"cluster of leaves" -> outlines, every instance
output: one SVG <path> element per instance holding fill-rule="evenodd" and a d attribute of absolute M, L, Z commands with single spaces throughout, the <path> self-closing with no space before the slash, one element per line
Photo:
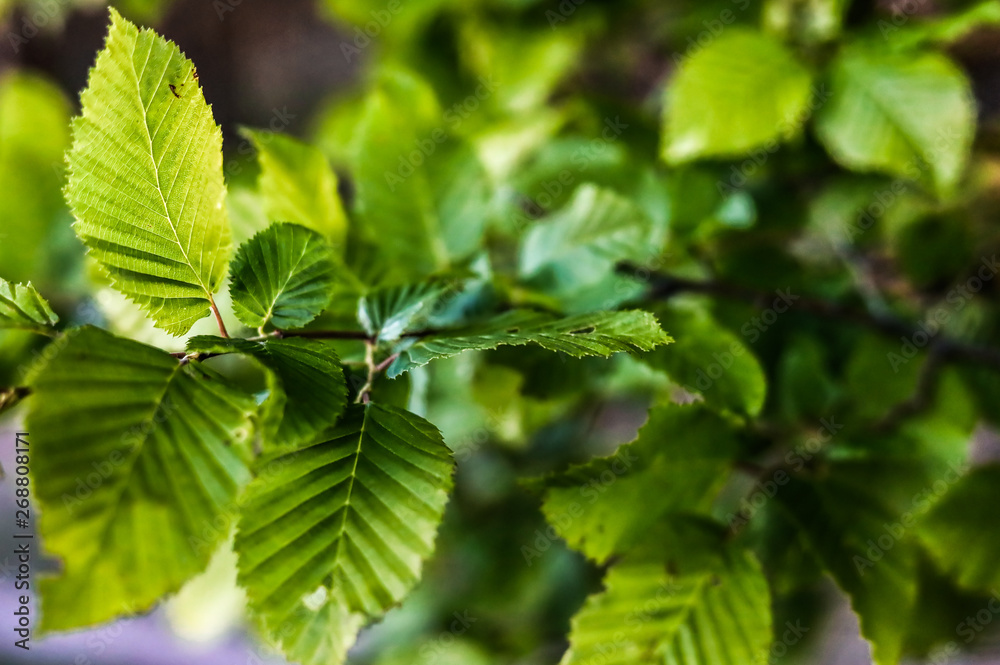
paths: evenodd
<path fill-rule="evenodd" d="M 176 46 L 112 13 L 112 27 L 73 124 L 67 199 L 93 264 L 87 279 L 123 294 L 163 331 L 188 338 L 183 352 L 122 316 L 132 305 L 112 301 L 94 321 L 71 311 L 66 328 L 31 284 L 0 282 L 0 326 L 55 338 L 25 381 L 0 394 L 0 410 L 32 392 L 27 416 L 45 547 L 62 560 L 62 571 L 42 587 L 43 628 L 69 630 L 145 609 L 206 567 L 214 550 L 231 548 L 259 631 L 294 661 L 312 665 L 341 662 L 360 629 L 402 601 L 419 581 L 453 490 L 480 507 L 453 507 L 459 526 L 493 529 L 504 543 L 480 565 L 505 572 L 476 602 L 528 616 L 516 629 L 529 634 L 539 596 L 510 590 L 531 583 L 555 536 L 603 571 L 602 589 L 559 615 L 574 613 L 563 663 L 762 663 L 791 649 L 785 623 L 815 625 L 825 575 L 848 597 L 878 665 L 964 639 L 960 621 L 987 606 L 1000 548 L 991 514 L 1000 466 L 971 463 L 970 437 L 1000 413 L 996 207 L 990 150 L 975 143 L 977 114 L 969 79 L 949 54 L 1000 21 L 997 3 L 966 4 L 942 15 L 885 14 L 841 0 L 767 0 L 760 13 L 735 0 L 680 4 L 676 15 L 652 3 L 418 2 L 329 2 L 336 16 L 362 27 L 378 19 L 379 49 L 368 87 L 322 112 L 311 145 L 273 132 L 244 130 L 256 162 L 224 165 L 220 136 L 190 63 Z M 487 438 L 527 480 L 507 494 L 538 497 L 547 530 L 480 488 L 453 489 L 453 461 L 477 460 L 483 420 L 491 421 Z M 583 416 L 623 399 L 649 412 L 634 442 L 593 455 Z M 651 61 L 675 68 L 665 90 L 642 76 Z M 493 662 L 468 642 L 450 652 L 457 662 Z M 37 94 L 35 82 L 17 81 L 1 97 Z M 350 60 L 370 47 L 361 37 L 343 45 Z M 0 175 L 14 169 L 0 150 Z M 17 282 L 30 271 L 10 263 Z"/>

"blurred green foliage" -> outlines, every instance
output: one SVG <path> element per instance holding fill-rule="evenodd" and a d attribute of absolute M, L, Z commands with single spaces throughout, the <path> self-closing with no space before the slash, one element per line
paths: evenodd
<path fill-rule="evenodd" d="M 435 544 L 433 519 L 381 523 L 382 538 L 403 553 L 396 565 L 368 569 L 337 550 L 329 571 L 307 545 L 262 572 L 241 567 L 240 583 L 259 592 L 285 579 L 308 618 L 251 594 L 250 617 L 300 662 L 335 662 L 362 624 L 402 600 L 360 638 L 351 656 L 357 663 L 577 663 L 599 656 L 616 663 L 810 662 L 833 582 L 850 602 L 878 665 L 967 645 L 964 620 L 989 606 L 1000 554 L 1000 534 L 988 508 L 998 499 L 997 462 L 982 425 L 1000 422 L 1000 239 L 996 83 L 967 62 L 1000 44 L 1000 3 L 797 0 L 675 2 L 576 0 L 326 0 L 321 9 L 343 30 L 339 52 L 362 71 L 357 87 L 331 97 L 300 138 L 246 129 L 255 155 L 226 155 L 228 225 L 242 256 L 233 266 L 235 307 L 222 290 L 208 292 L 236 336 L 248 338 L 286 328 L 343 333 L 308 357 L 273 340 L 176 339 L 153 328 L 135 303 L 124 300 L 74 235 L 63 194 L 72 102 L 39 73 L 0 72 L 0 278 L 37 287 L 61 319 L 42 321 L 0 303 L 0 410 L 18 405 L 29 387 L 58 401 L 79 349 L 72 330 L 91 323 L 113 331 L 125 357 L 143 353 L 166 373 L 170 356 L 130 346 L 124 336 L 176 353 L 229 354 L 145 380 L 136 392 L 151 405 L 159 391 L 188 395 L 198 375 L 232 383 L 211 395 L 231 407 L 221 429 L 256 432 L 239 446 L 215 502 L 236 498 L 245 462 L 260 507 L 268 455 L 294 455 L 293 469 L 314 449 L 276 435 L 280 427 L 316 432 L 343 413 L 343 393 L 407 411 L 406 424 L 340 422 L 337 430 L 381 427 L 431 456 L 452 451 L 455 483 Z M 75 478 L 67 443 L 55 435 L 38 448 L 54 456 L 44 500 L 56 502 Z M 116 591 L 145 605 L 208 563 L 204 550 L 155 583 Z M 301 224 L 302 247 L 323 242 L 323 269 L 299 268 L 275 221 Z M 413 505 L 435 493 L 409 478 L 409 497 L 371 479 L 372 495 Z M 75 403 L 28 407 L 42 434 L 46 415 L 69 418 L 93 394 Z M 126 17 L 156 23 L 164 2 L 122 3 Z M 115 613 L 68 609 L 51 626 L 88 624 Z M 46 535 L 66 557 L 77 534 L 53 519 Z M 138 502 L 166 489 L 121 480 Z M 40 328 L 57 336 L 49 356 L 39 352 L 47 338 L 7 328 Z M 262 537 L 236 544 L 258 559 L 272 542 Z M 305 493 L 294 525 L 315 530 Z M 203 317 L 185 335 L 215 335 L 215 321 Z M 295 408 L 329 394 L 326 416 Z M 650 311 L 674 343 L 638 322 Z M 326 298 L 305 297 L 289 284 L 324 289 Z M 88 449 L 99 459 L 110 441 L 94 436 Z M 78 142 L 81 165 L 100 151 Z M 274 616 L 293 623 L 291 634 L 274 630 Z M 229 521 L 207 543 L 227 543 Z M 785 621 L 810 630 L 789 639 Z M 106 420 L 107 438 L 126 422 Z M 283 306 L 294 324 L 276 323 Z M 108 109 L 120 91 L 108 86 Z M 184 603 L 200 602 L 188 586 Z"/>

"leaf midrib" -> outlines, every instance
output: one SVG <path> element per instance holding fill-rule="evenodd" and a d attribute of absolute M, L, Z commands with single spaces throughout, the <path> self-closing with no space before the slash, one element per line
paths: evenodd
<path fill-rule="evenodd" d="M 100 530 L 99 540 L 100 546 L 94 549 L 94 555 L 87 559 L 86 567 L 90 568 L 93 561 L 108 551 L 109 544 L 108 540 L 112 530 L 112 526 L 116 520 L 124 502 L 124 496 L 130 487 L 134 469 L 155 429 L 148 432 L 136 443 L 123 471 L 121 486 L 113 500 L 108 502 L 112 507 L 103 526 Z M 161 409 L 172 384 L 183 366 L 178 364 L 170 373 L 164 384 L 163 389 L 154 401 L 150 416 L 146 420 L 155 419 Z"/>
<path fill-rule="evenodd" d="M 140 74 L 135 67 L 135 52 L 139 41 L 138 36 L 142 34 L 139 32 L 132 45 L 132 51 L 129 59 L 130 69 L 135 81 L 137 96 L 143 115 L 143 120 L 142 124 L 145 130 L 149 147 L 148 155 L 151 163 L 156 184 L 156 190 L 162 204 L 164 216 L 173 234 L 175 242 L 180 250 L 186 264 L 194 276 L 197 284 L 205 293 L 207 298 L 211 300 L 211 293 L 205 284 L 200 274 L 194 267 L 186 250 L 180 240 L 175 223 L 170 214 L 163 192 L 158 163 L 155 158 L 155 151 L 148 123 L 148 106 L 143 102 L 140 83 Z M 155 47 L 151 44 L 143 68 L 143 74 Z M 168 61 L 155 88 L 158 88 L 166 74 L 169 65 Z"/>
<path fill-rule="evenodd" d="M 369 406 L 365 405 L 359 433 L 357 446 L 354 452 L 354 462 L 348 478 L 348 485 L 347 494 L 343 506 L 341 523 L 333 556 L 333 569 L 338 569 L 342 566 L 341 558 L 342 546 L 346 536 L 348 514 L 350 510 L 352 494 L 357 477 L 357 471 L 369 415 Z"/>
<path fill-rule="evenodd" d="M 293 278 L 301 274 L 298 269 L 307 254 L 311 248 L 309 240 L 306 239 L 299 257 L 290 268 L 287 276 L 284 282 L 276 292 L 264 316 L 264 325 L 270 322 L 274 314 L 274 309 L 278 301 L 285 292 Z"/>

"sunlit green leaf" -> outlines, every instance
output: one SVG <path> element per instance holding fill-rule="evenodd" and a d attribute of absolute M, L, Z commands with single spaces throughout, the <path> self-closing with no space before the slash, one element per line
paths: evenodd
<path fill-rule="evenodd" d="M 678 163 L 702 157 L 739 157 L 756 148 L 776 149 L 777 143 L 799 134 L 809 114 L 809 103 L 812 96 L 810 74 L 778 41 L 759 33 L 731 26 L 703 48 L 698 49 L 682 62 L 667 90 L 662 153 L 667 162 Z"/>
<path fill-rule="evenodd" d="M 398 602 L 418 581 L 423 560 L 431 553 L 451 484 L 452 459 L 436 428 L 409 412 L 374 404 L 351 406 L 340 423 L 312 444 L 297 451 L 267 459 L 260 476 L 248 488 L 235 546 L 240 558 L 240 580 L 249 593 L 251 605 L 272 632 L 278 629 L 303 606 L 311 610 L 326 607 L 344 617 L 357 613 L 374 618 Z"/>
<path fill-rule="evenodd" d="M 0 278 L 0 329 L 22 329 L 49 334 L 53 327 L 58 321 L 58 317 L 52 310 L 48 302 L 38 294 L 37 290 L 29 283 L 25 285 L 12 283 Z"/>
<path fill-rule="evenodd" d="M 759 564 L 750 554 L 734 549 L 727 551 L 718 545 L 719 553 L 710 558 L 697 551 L 697 546 L 685 539 L 671 543 L 667 551 L 680 552 L 680 556 L 631 556 L 612 566 L 605 577 L 603 592 L 590 596 L 571 624 L 570 646 L 559 665 L 580 665 L 597 662 L 613 665 L 630 665 L 640 663 L 669 663 L 679 665 L 701 665 L 721 663 L 753 663 L 766 661 L 771 640 L 770 596 L 767 583 Z M 683 554 L 685 546 L 694 551 Z"/>
<path fill-rule="evenodd" d="M 246 440 L 254 400 L 231 388 L 198 362 L 182 363 L 162 351 L 89 327 L 73 330 L 54 343 L 59 351 L 32 381 L 33 394 L 27 424 L 31 433 L 33 486 L 42 514 L 40 526 L 47 551 L 62 560 L 61 573 L 41 580 L 41 630 L 62 630 L 87 626 L 148 608 L 163 594 L 176 591 L 185 580 L 204 569 L 216 545 L 227 537 L 237 491 L 250 476 L 232 444 Z"/>
<path fill-rule="evenodd" d="M 69 154 L 70 174 L 66 195 L 77 221 L 74 227 L 95 258 L 107 269 L 116 288 L 143 307 L 162 329 L 178 335 L 185 333 L 195 321 L 207 315 L 212 296 L 225 277 L 230 240 L 222 167 L 221 133 L 212 116 L 190 62 L 175 45 L 150 30 L 140 30 L 111 9 L 112 24 L 105 47 L 99 55 L 82 96 L 82 114 L 73 122 L 73 147 Z"/>
<path fill-rule="evenodd" d="M 333 425 L 346 407 L 347 390 L 339 356 L 330 344 L 321 341 L 296 338 L 279 339 L 271 338 L 258 342 L 207 336 L 190 338 L 187 347 L 188 352 L 210 354 L 240 353 L 254 357 L 274 375 L 275 384 L 272 390 L 276 393 L 268 396 L 269 406 L 263 432 L 266 446 L 271 450 L 307 443 L 323 430 Z"/>
<path fill-rule="evenodd" d="M 275 224 L 262 231 L 239 247 L 231 267 L 231 291 L 235 315 L 250 328 L 260 328 L 270 324 L 279 329 L 301 328 L 321 313 L 330 302 L 338 275 L 338 265 L 333 249 L 323 237 L 314 231 L 295 224 Z"/>
<path fill-rule="evenodd" d="M 829 100 L 817 114 L 816 132 L 834 158 L 845 167 L 861 171 L 875 171 L 930 184 L 936 193 L 944 197 L 952 192 L 964 172 L 974 132 L 975 109 L 969 83 L 963 73 L 942 54 L 917 52 L 898 52 L 872 47 L 856 47 L 844 51 L 833 65 Z"/>
<path fill-rule="evenodd" d="M 244 130 L 256 149 L 260 170 L 258 184 L 267 217 L 273 221 L 290 222 L 304 226 L 324 235 L 338 247 L 344 242 L 347 230 L 347 219 L 339 196 L 337 178 L 323 154 L 317 149 L 286 135 L 260 130 Z"/>

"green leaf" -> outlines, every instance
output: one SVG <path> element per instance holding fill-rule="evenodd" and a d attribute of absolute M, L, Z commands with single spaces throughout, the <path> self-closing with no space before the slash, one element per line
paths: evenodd
<path fill-rule="evenodd" d="M 329 305 L 337 278 L 337 262 L 333 249 L 325 239 L 316 232 L 296 224 L 273 224 L 239 247 L 231 267 L 231 290 L 234 312 L 241 322 L 252 328 L 261 328 L 269 323 L 280 329 L 301 328 L 314 319 Z"/>
<path fill-rule="evenodd" d="M 359 234 L 367 241 L 376 245 L 382 268 L 377 275 L 385 281 L 414 281 L 445 267 L 447 254 L 434 204 L 429 172 L 438 144 L 449 139 L 441 112 L 429 84 L 414 75 L 400 70 L 383 71 L 378 84 L 365 100 L 363 112 L 353 135 L 349 152 L 356 193 L 354 211 L 357 215 Z M 406 113 L 399 112 L 404 108 L 413 110 Z M 428 117 L 434 118 L 437 124 L 428 121 Z"/>
<path fill-rule="evenodd" d="M 431 280 L 426 282 L 377 289 L 361 298 L 358 310 L 358 319 L 368 334 L 381 341 L 395 341 L 406 332 L 410 332 L 425 324 L 446 295 L 456 284 L 447 280 Z"/>
<path fill-rule="evenodd" d="M 899 514 L 887 508 L 862 488 L 834 474 L 824 481 L 808 482 L 793 478 L 775 495 L 804 535 L 815 555 L 840 588 L 848 594 L 853 608 L 859 617 L 862 635 L 872 644 L 874 664 L 879 665 L 895 665 L 899 660 L 917 595 L 917 551 Z"/>
<path fill-rule="evenodd" d="M 40 580 L 42 608 L 41 630 L 62 630 L 91 625 L 123 614 L 147 609 L 163 594 L 177 590 L 183 582 L 206 567 L 215 545 L 229 534 L 225 524 L 239 488 L 250 476 L 230 444 L 247 438 L 253 399 L 229 387 L 198 362 L 180 363 L 166 352 L 90 327 L 70 331 L 56 342 L 58 353 L 35 377 L 27 426 L 31 433 L 33 486 L 41 513 L 40 527 L 47 551 L 63 560 L 61 574 Z"/>
<path fill-rule="evenodd" d="M 335 246 L 341 247 L 346 237 L 348 222 L 338 191 L 337 178 L 325 156 L 316 148 L 282 134 L 244 129 L 242 133 L 250 139 L 257 151 L 260 170 L 258 185 L 268 218 L 302 225 L 326 236 Z"/>
<path fill-rule="evenodd" d="M 879 21 L 879 29 L 883 36 L 891 40 L 893 45 L 905 48 L 919 46 L 926 42 L 930 42 L 941 45 L 951 45 L 984 28 L 997 25 L 1000 21 L 1000 6 L 992 0 L 985 0 L 977 4 L 957 11 L 951 15 L 934 15 L 916 25 L 902 28 L 889 21 L 883 20 Z"/>
<path fill-rule="evenodd" d="M 667 90 L 662 155 L 670 163 L 675 164 L 703 157 L 739 157 L 756 148 L 773 146 L 798 134 L 808 114 L 811 95 L 811 76 L 778 41 L 762 34 L 744 29 L 731 27 L 706 46 L 698 50 L 683 62 Z"/>
<path fill-rule="evenodd" d="M 643 540 L 651 529 L 665 514 L 707 512 L 715 495 L 725 481 L 737 448 L 734 432 L 723 419 L 702 406 L 665 405 L 654 407 L 635 441 L 618 449 L 615 454 L 579 465 L 545 481 L 550 488 L 545 494 L 542 510 L 559 535 L 571 546 L 599 563 Z"/>
<path fill-rule="evenodd" d="M 345 661 L 349 649 L 354 643 L 360 630 L 366 622 L 365 614 L 351 612 L 338 594 L 321 587 L 321 591 L 302 601 L 280 627 L 271 632 L 270 636 L 277 644 L 289 661 L 303 665 L 339 665 Z M 268 635 L 268 627 L 264 625 L 264 633 Z"/>
<path fill-rule="evenodd" d="M 550 282 L 556 292 L 570 292 L 584 289 L 610 274 L 618 261 L 645 261 L 655 249 L 652 222 L 637 205 L 610 190 L 589 183 L 577 188 L 572 198 L 562 210 L 551 216 L 537 221 L 526 235 L 520 255 L 520 272 L 522 276 Z"/>
<path fill-rule="evenodd" d="M 1000 539 L 997 535 L 995 497 L 1000 481 L 1000 467 L 996 464 L 975 469 L 948 492 L 921 521 L 919 528 L 921 539 L 938 565 L 966 588 L 989 590 L 1000 586 L 1000 568 L 996 565 L 1000 558 Z"/>
<path fill-rule="evenodd" d="M 754 416 L 760 413 L 765 401 L 767 389 L 766 377 L 760 363 L 742 339 L 718 323 L 706 312 L 686 308 L 673 307 L 660 309 L 657 313 L 678 341 L 668 347 L 661 348 L 646 356 L 650 366 L 664 369 L 671 378 L 689 392 L 702 395 L 707 404 L 741 414 Z"/>
<path fill-rule="evenodd" d="M 830 97 L 816 117 L 816 132 L 834 159 L 846 168 L 861 171 L 875 171 L 930 184 L 938 195 L 944 197 L 952 192 L 962 175 L 969 156 L 975 125 L 975 110 L 969 83 L 964 75 L 947 57 L 936 53 L 899 52 L 871 47 L 854 47 L 843 52 L 833 64 Z"/>
<path fill-rule="evenodd" d="M 673 665 L 748 664 L 765 662 L 772 637 L 770 595 L 767 582 L 757 561 L 748 553 L 733 549 L 721 552 L 720 561 L 690 565 L 682 557 L 679 574 L 667 572 L 678 564 L 646 555 L 628 557 L 608 570 L 604 585 L 605 590 L 590 597 L 571 623 L 570 647 L 559 665 L 581 665 L 600 662 L 606 665 L 631 665 L 639 663 L 669 663 Z"/>
<path fill-rule="evenodd" d="M 439 433 L 430 423 L 401 409 L 373 404 L 350 406 L 339 424 L 316 442 L 297 451 L 267 459 L 260 476 L 247 489 L 236 541 L 242 585 L 247 589 L 251 605 L 271 631 L 279 629 L 303 604 L 308 608 L 322 598 L 342 598 L 346 612 L 375 617 L 399 602 L 418 581 L 423 559 L 430 555 L 451 485 L 452 458 Z"/>
<path fill-rule="evenodd" d="M 671 338 L 661 329 L 654 315 L 641 311 L 599 312 L 560 318 L 533 312 L 513 311 L 476 325 L 425 336 L 408 348 L 401 351 L 399 356 L 390 366 L 386 374 L 391 378 L 437 359 L 453 356 L 468 350 L 494 349 L 502 345 L 522 345 L 533 343 L 551 351 L 561 352 L 575 357 L 594 356 L 609 356 L 615 353 L 647 351 L 660 344 L 670 343 Z"/>
<path fill-rule="evenodd" d="M 199 335 L 188 340 L 188 353 L 241 353 L 253 357 L 274 374 L 276 384 L 272 389 L 281 393 L 269 396 L 275 416 L 264 423 L 264 442 L 273 449 L 309 442 L 323 430 L 333 425 L 343 412 L 346 405 L 347 390 L 340 359 L 332 345 L 321 341 L 296 338 L 278 339 L 272 338 L 258 342 Z"/>
<path fill-rule="evenodd" d="M 73 123 L 73 146 L 68 157 L 71 172 L 65 195 L 77 220 L 75 229 L 92 254 L 109 273 L 115 287 L 147 310 L 158 326 L 178 336 L 188 331 L 195 321 L 207 315 L 213 295 L 225 277 L 230 241 L 222 167 L 221 134 L 203 97 L 191 63 L 176 46 L 148 30 L 140 30 L 111 9 L 112 24 L 105 47 L 91 72 L 88 87 L 81 95 L 82 113 Z"/>
<path fill-rule="evenodd" d="M 40 296 L 35 288 L 29 283 L 25 285 L 12 283 L 0 278 L 0 329 L 21 329 L 48 334 L 52 334 L 52 329 L 59 320 L 46 300 Z"/>

